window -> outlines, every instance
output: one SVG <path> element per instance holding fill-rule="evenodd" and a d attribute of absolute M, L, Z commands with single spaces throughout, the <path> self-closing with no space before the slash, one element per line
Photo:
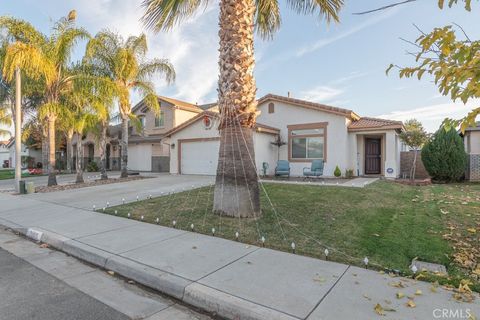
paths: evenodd
<path fill-rule="evenodd" d="M 275 106 L 274 103 L 269 103 L 268 108 L 268 113 L 274 113 Z"/>
<path fill-rule="evenodd" d="M 291 161 L 295 161 L 304 162 L 305 160 L 320 159 L 326 159 L 326 123 L 315 123 L 313 124 L 308 124 L 288 126 L 289 132 L 289 157 Z"/>
<path fill-rule="evenodd" d="M 160 128 L 160 127 L 164 127 L 164 117 L 165 119 L 164 111 L 160 111 L 159 115 L 155 117 L 155 127 Z"/>
<path fill-rule="evenodd" d="M 141 124 L 142 129 L 146 128 L 145 127 L 145 116 L 141 116 L 140 115 L 139 120 Z"/>

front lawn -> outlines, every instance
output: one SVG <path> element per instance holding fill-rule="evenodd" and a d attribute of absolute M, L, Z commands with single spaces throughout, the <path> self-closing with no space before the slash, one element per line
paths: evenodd
<path fill-rule="evenodd" d="M 329 247 L 331 260 L 360 265 L 366 255 L 372 267 L 394 269 L 408 273 L 411 260 L 415 258 L 425 261 L 439 263 L 447 266 L 451 278 L 439 278 L 440 283 L 450 283 L 455 285 L 468 274 L 476 283 L 473 287 L 478 291 L 480 287 L 475 269 L 480 272 L 480 184 L 437 185 L 422 187 L 414 187 L 381 181 L 362 189 L 355 188 L 276 184 L 263 184 L 276 210 L 272 208 L 266 196 L 262 194 L 262 218 L 249 220 L 221 217 L 211 213 L 213 193 L 213 187 L 206 187 L 106 209 L 104 212 L 126 217 L 129 212 L 132 218 L 140 220 L 143 215 L 146 222 L 155 223 L 158 217 L 160 225 L 171 226 L 175 219 L 177 228 L 189 230 L 193 223 L 195 232 L 210 234 L 215 227 L 215 235 L 235 240 L 235 233 L 239 232 L 239 241 L 261 246 L 260 237 L 266 237 L 265 246 L 291 252 L 291 242 L 296 243 L 296 253 L 315 257 L 324 258 L 325 245 Z"/>
<path fill-rule="evenodd" d="M 13 179 L 14 179 L 15 175 L 15 173 L 14 169 L 0 169 L 0 180 Z M 22 173 L 22 177 L 27 177 L 31 175 L 29 174 Z"/>

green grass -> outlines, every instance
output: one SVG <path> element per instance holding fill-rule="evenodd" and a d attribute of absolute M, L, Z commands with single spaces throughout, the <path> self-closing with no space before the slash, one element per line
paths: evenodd
<path fill-rule="evenodd" d="M 261 246 L 259 239 L 264 235 L 267 247 L 290 252 L 291 243 L 295 241 L 297 254 L 323 258 L 324 244 L 330 248 L 330 259 L 360 266 L 365 255 L 375 267 L 393 269 L 408 273 L 411 260 L 416 257 L 420 260 L 446 265 L 451 278 L 439 278 L 440 283 L 450 283 L 457 286 L 459 280 L 465 277 L 464 271 L 453 260 L 453 244 L 442 236 L 449 232 L 447 227 L 453 223 L 458 227 L 457 232 L 478 244 L 478 231 L 475 239 L 466 231 L 468 227 L 480 227 L 480 184 L 438 185 L 423 187 L 413 187 L 387 182 L 378 182 L 363 189 L 355 188 L 276 184 L 264 184 L 265 188 L 276 210 L 272 208 L 264 193 L 261 198 L 263 211 L 260 219 L 237 219 L 217 216 L 212 213 L 213 188 L 207 187 L 106 209 L 106 213 L 113 214 L 117 210 L 119 216 L 126 217 L 129 212 L 134 220 L 144 216 L 144 221 L 152 223 L 158 218 L 161 225 L 171 226 L 174 219 L 177 223 L 177 228 L 188 230 L 193 222 L 196 232 L 211 234 L 212 227 L 216 229 L 215 235 L 229 239 L 235 239 L 235 231 L 240 233 L 240 241 Z M 478 291 L 480 287 L 477 282 L 473 287 Z M 448 211 L 445 215 L 440 209 Z"/>
<path fill-rule="evenodd" d="M 15 175 L 14 169 L 0 169 L 0 180 L 13 179 L 14 179 Z M 22 173 L 22 177 L 26 177 L 30 176 L 30 174 L 26 174 Z"/>

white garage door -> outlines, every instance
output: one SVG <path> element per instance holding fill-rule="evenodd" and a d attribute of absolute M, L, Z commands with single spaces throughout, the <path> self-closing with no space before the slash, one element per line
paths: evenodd
<path fill-rule="evenodd" d="M 152 148 L 151 144 L 140 144 L 136 145 L 128 145 L 128 170 L 147 171 L 152 171 Z"/>
<path fill-rule="evenodd" d="M 217 167 L 219 146 L 219 140 L 212 140 L 208 141 L 181 142 L 181 174 L 215 175 Z"/>

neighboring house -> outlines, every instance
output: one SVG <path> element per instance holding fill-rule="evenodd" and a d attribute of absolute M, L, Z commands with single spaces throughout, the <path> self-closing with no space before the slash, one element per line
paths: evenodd
<path fill-rule="evenodd" d="M 9 140 L 5 140 L 7 141 L 0 141 L 0 168 L 3 168 L 4 164 L 8 164 L 9 166 L 10 152 L 7 146 L 9 142 Z"/>
<path fill-rule="evenodd" d="M 41 158 L 41 153 L 39 150 L 33 149 L 28 148 L 25 144 L 22 143 L 21 147 L 22 167 L 35 166 L 36 160 Z M 9 168 L 15 168 L 15 161 L 16 157 L 15 148 L 15 139 L 16 138 L 12 137 L 5 146 L 0 149 L 2 152 L 0 153 L 2 158 L 2 167 L 3 165 L 3 160 L 8 160 Z M 5 155 L 5 148 L 8 152 L 8 159 L 4 159 Z"/>
<path fill-rule="evenodd" d="M 140 171 L 170 172 L 170 148 L 165 139 L 165 133 L 203 112 L 200 106 L 175 99 L 158 96 L 161 113 L 157 116 L 151 111 L 146 106 L 142 101 L 133 107 L 132 111 L 138 118 L 142 125 L 142 130 L 138 131 L 131 123 L 129 128 L 128 161 L 128 170 Z M 107 166 L 107 170 L 120 170 L 121 138 L 121 125 L 109 126 L 108 133 L 106 154 Z M 82 138 L 82 143 L 84 150 L 84 164 L 87 165 L 93 161 L 100 163 L 100 152 L 98 146 L 98 140 L 91 132 Z M 74 152 L 74 156 L 76 153 L 77 142 L 75 138 L 73 142 Z"/>
<path fill-rule="evenodd" d="M 397 178 L 400 174 L 400 153 L 402 146 L 398 135 L 404 128 L 402 122 L 389 120 L 361 117 L 349 110 L 292 98 L 269 94 L 258 101 L 258 108 L 260 112 L 254 134 L 255 161 L 260 174 L 263 168 L 267 166 L 267 174 L 273 175 L 277 160 L 290 160 L 291 176 L 302 176 L 304 167 L 309 167 L 313 159 L 322 159 L 325 163 L 324 176 L 332 176 L 337 165 L 344 173 L 346 169 L 352 169 L 356 175 L 370 175 Z M 219 133 L 217 129 L 218 108 L 212 104 L 210 109 L 200 114 L 165 134 L 169 139 L 171 151 L 170 156 L 170 172 L 174 174 L 215 174 L 218 160 L 219 148 Z M 287 143 L 279 148 L 272 144 L 278 137 Z"/>
<path fill-rule="evenodd" d="M 468 157 L 466 175 L 466 179 L 472 181 L 480 181 L 480 122 L 478 121 L 476 126 L 467 128 L 463 136 L 465 148 Z"/>

